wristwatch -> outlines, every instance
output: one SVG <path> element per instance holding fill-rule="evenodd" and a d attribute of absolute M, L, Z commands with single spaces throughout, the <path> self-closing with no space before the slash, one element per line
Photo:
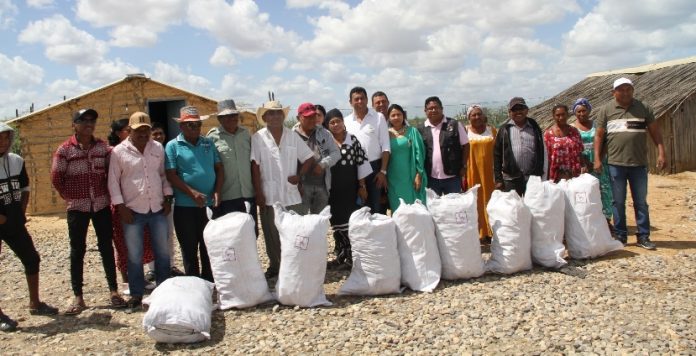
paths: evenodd
<path fill-rule="evenodd" d="M 385 170 L 380 170 L 380 174 L 381 173 L 386 176 L 387 175 L 387 171 Z"/>

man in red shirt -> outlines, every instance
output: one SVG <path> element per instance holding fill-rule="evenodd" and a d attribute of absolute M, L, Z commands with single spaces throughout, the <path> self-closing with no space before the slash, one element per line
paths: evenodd
<path fill-rule="evenodd" d="M 112 225 L 110 203 L 107 182 L 108 166 L 110 151 L 109 147 L 104 141 L 93 136 L 98 113 L 93 109 L 83 109 L 73 114 L 73 126 L 75 133 L 58 148 L 54 154 L 51 170 L 52 184 L 67 204 L 67 213 L 68 233 L 70 241 L 70 267 L 72 288 L 75 297 L 71 306 L 65 311 L 65 315 L 76 315 L 82 312 L 86 307 L 83 296 L 83 267 L 86 244 L 87 230 L 91 219 L 97 236 L 98 246 L 110 292 L 110 303 L 112 307 L 121 308 L 127 305 L 118 292 L 117 287 L 115 264 L 112 242 Z"/>

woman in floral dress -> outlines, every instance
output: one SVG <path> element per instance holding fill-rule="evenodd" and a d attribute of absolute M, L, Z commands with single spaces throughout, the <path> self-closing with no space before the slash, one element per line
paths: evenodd
<path fill-rule="evenodd" d="M 584 146 L 578 130 L 574 127 L 568 124 L 568 106 L 560 104 L 554 106 L 552 110 L 554 121 L 554 125 L 545 131 L 544 136 L 544 141 L 547 147 L 549 164 L 548 175 L 549 180 L 556 182 L 562 179 L 569 179 L 577 176 L 587 171 L 586 165 L 582 163 L 585 159 L 582 155 L 584 150 Z"/>

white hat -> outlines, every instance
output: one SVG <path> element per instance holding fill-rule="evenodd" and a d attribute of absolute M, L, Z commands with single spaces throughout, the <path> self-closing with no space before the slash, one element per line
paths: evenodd
<path fill-rule="evenodd" d="M 263 104 L 263 106 L 259 107 L 256 112 L 257 120 L 262 126 L 265 126 L 265 122 L 263 119 L 263 115 L 268 111 L 273 111 L 275 110 L 282 111 L 284 118 L 287 117 L 288 111 L 289 113 L 290 108 L 289 106 L 285 107 L 278 101 L 272 100 L 274 101 L 269 101 Z"/>
<path fill-rule="evenodd" d="M 620 86 L 624 84 L 627 84 L 633 87 L 633 84 L 631 80 L 627 78 L 623 77 L 620 78 L 615 80 L 613 84 L 613 88 L 614 90 L 618 88 Z"/>

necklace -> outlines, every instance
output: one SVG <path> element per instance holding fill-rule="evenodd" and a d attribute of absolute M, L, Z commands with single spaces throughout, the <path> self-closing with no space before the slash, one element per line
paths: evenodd
<path fill-rule="evenodd" d="M 391 133 L 395 136 L 403 136 L 405 132 L 406 126 L 402 126 L 399 130 L 394 129 L 393 127 L 389 129 Z"/>

